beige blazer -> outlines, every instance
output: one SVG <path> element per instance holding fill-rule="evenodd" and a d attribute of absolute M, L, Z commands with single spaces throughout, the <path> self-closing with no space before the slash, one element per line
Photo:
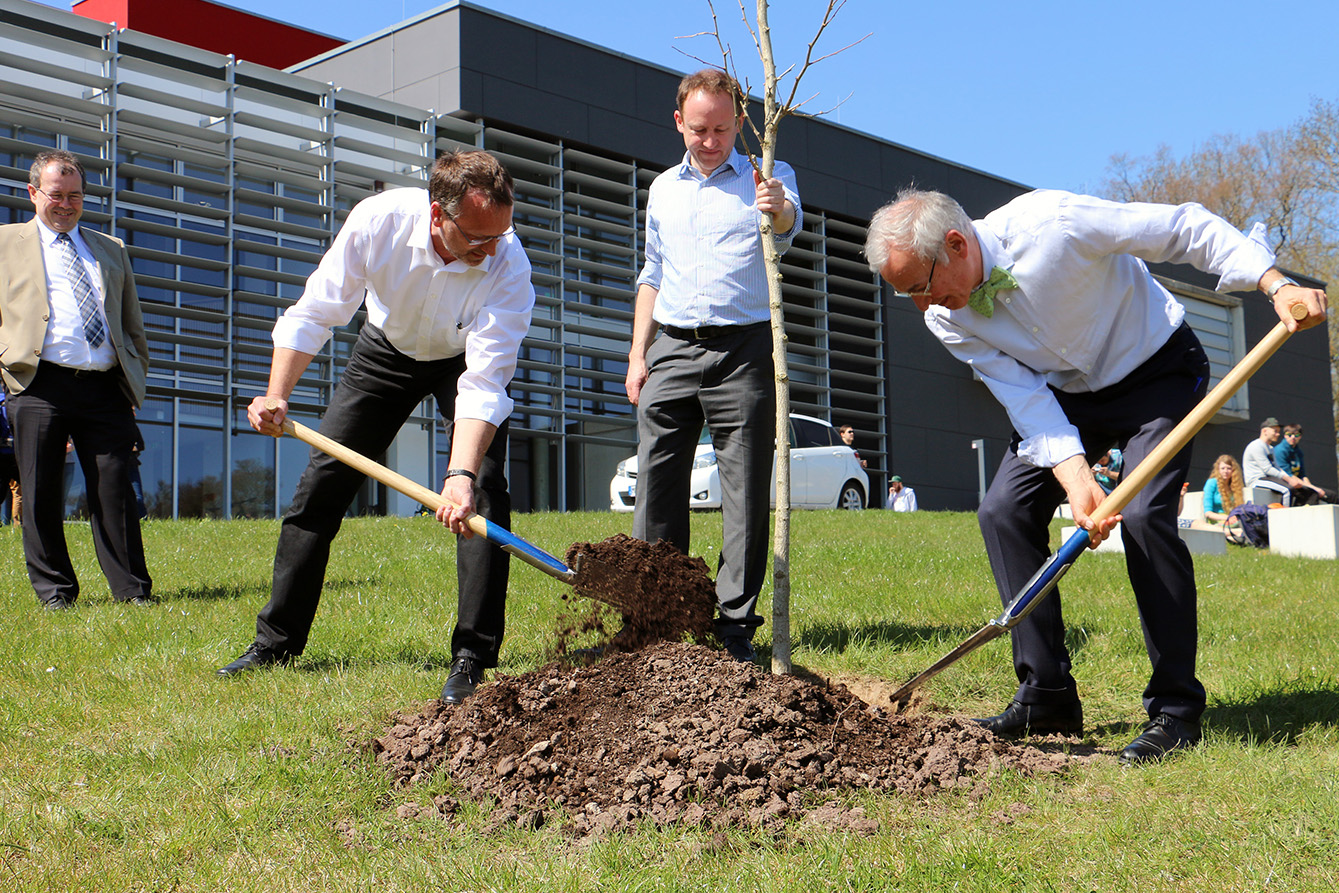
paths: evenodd
<path fill-rule="evenodd" d="M 10 393 L 20 393 L 32 382 L 40 361 L 50 311 L 38 224 L 35 218 L 26 223 L 0 226 L 0 372 Z M 122 241 L 81 226 L 80 232 L 96 260 L 101 276 L 105 311 L 122 378 L 122 386 L 135 407 L 143 405 L 150 356 L 128 251 Z"/>

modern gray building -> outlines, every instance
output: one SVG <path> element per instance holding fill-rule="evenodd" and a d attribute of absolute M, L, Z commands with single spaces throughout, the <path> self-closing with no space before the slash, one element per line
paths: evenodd
<path fill-rule="evenodd" d="M 85 221 L 129 243 L 153 349 L 149 400 L 139 418 L 147 443 L 142 472 L 154 516 L 255 517 L 281 513 L 306 459 L 303 444 L 255 435 L 245 422 L 245 405 L 264 388 L 274 319 L 294 300 L 351 206 L 377 189 L 419 184 L 436 153 L 457 146 L 484 147 L 501 157 L 518 181 L 516 223 L 533 265 L 538 302 L 514 386 L 510 476 L 518 509 L 596 509 L 608 506 L 607 484 L 617 461 L 635 450 L 635 423 L 623 386 L 647 187 L 684 152 L 671 118 L 680 73 L 457 1 L 280 71 L 20 0 L 0 0 L 0 223 L 28 219 L 27 168 L 37 150 L 56 145 L 79 153 L 91 173 Z M 911 182 L 948 192 L 981 215 L 1028 187 L 819 119 L 792 118 L 783 125 L 779 155 L 795 167 L 805 207 L 804 230 L 783 260 L 792 410 L 855 426 L 878 499 L 888 468 L 915 486 L 923 508 L 970 509 L 976 506 L 981 455 L 990 474 L 1010 435 L 1007 420 L 989 393 L 929 335 L 913 306 L 894 300 L 861 258 L 865 221 L 896 189 Z M 1333 444 L 1328 344 L 1319 330 L 1291 340 L 1207 428 L 1197 445 L 1194 477 L 1204 476 L 1219 452 L 1240 453 L 1265 414 L 1305 424 L 1309 443 Z M 1194 270 L 1158 270 L 1185 303 L 1220 376 L 1273 324 L 1263 297 L 1219 294 Z M 382 461 L 432 487 L 438 485 L 446 449 L 431 401 L 423 404 Z M 357 319 L 314 362 L 293 397 L 296 415 L 314 425 L 352 345 Z M 417 506 L 370 483 L 355 510 L 405 514 Z M 1309 457 L 1312 480 L 1335 486 L 1335 454 L 1318 446 Z"/>

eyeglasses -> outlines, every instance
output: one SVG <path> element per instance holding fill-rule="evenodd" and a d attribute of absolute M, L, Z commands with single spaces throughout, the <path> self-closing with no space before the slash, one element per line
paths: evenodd
<path fill-rule="evenodd" d="M 1301 435 L 1302 436 L 1300 432 L 1296 432 L 1292 433 L 1285 433 L 1283 437 L 1290 438 L 1295 438 L 1300 439 Z"/>
<path fill-rule="evenodd" d="M 923 289 L 911 292 L 901 292 L 895 293 L 897 297 L 908 298 L 929 297 L 932 289 L 932 284 L 933 278 L 937 264 L 937 256 L 932 260 L 932 264 Z"/>
<path fill-rule="evenodd" d="M 56 193 L 47 192 L 39 187 L 35 187 L 37 191 L 42 193 L 52 202 L 59 205 L 67 201 L 72 205 L 77 205 L 82 204 L 85 196 L 84 192 Z"/>
<path fill-rule="evenodd" d="M 502 239 L 515 232 L 515 227 L 511 226 L 502 233 L 497 235 L 479 238 L 473 237 L 459 226 L 454 217 L 448 215 L 444 215 L 455 225 L 458 231 L 469 247 L 479 247 Z"/>

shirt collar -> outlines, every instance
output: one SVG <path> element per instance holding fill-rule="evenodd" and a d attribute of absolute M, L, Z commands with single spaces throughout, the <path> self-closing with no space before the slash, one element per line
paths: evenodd
<path fill-rule="evenodd" d="M 700 171 L 692 165 L 690 153 L 686 151 L 677 170 L 680 178 L 690 178 L 706 180 L 715 177 L 728 169 L 729 173 L 736 175 L 742 169 L 740 160 L 746 158 L 738 149 L 732 148 L 731 152 L 710 175 L 702 175 Z"/>
<path fill-rule="evenodd" d="M 994 267 L 999 266 L 1007 270 L 1011 269 L 1013 265 L 1013 259 L 1008 253 L 1005 247 L 995 234 L 985 227 L 980 221 L 973 222 L 973 227 L 981 254 L 982 264 L 982 279 L 977 285 L 983 284 L 989 277 Z"/>
<path fill-rule="evenodd" d="M 458 259 L 448 263 L 444 262 L 441 257 L 436 251 L 432 241 L 431 228 L 431 214 L 429 209 L 428 213 L 423 214 L 420 225 L 413 228 L 409 238 L 410 247 L 425 252 L 429 255 L 448 272 L 462 272 L 470 270 L 477 270 L 484 273 L 488 272 L 497 254 L 502 251 L 505 240 L 500 241 L 494 256 L 486 256 L 482 263 L 473 267 Z"/>
<path fill-rule="evenodd" d="M 39 218 L 34 218 L 34 222 L 37 224 L 42 243 L 46 247 L 52 246 L 58 238 L 60 234 L 49 227 Z M 73 242 L 78 246 L 83 242 L 79 226 L 77 225 L 69 234 Z"/>

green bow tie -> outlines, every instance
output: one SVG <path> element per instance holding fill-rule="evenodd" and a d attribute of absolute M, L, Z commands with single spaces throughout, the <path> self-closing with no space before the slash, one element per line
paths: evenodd
<path fill-rule="evenodd" d="M 987 281 L 971 292 L 967 306 L 989 318 L 993 316 L 994 295 L 1001 289 L 1015 289 L 1019 287 L 1016 280 L 1009 271 L 998 266 L 994 266 Z"/>

